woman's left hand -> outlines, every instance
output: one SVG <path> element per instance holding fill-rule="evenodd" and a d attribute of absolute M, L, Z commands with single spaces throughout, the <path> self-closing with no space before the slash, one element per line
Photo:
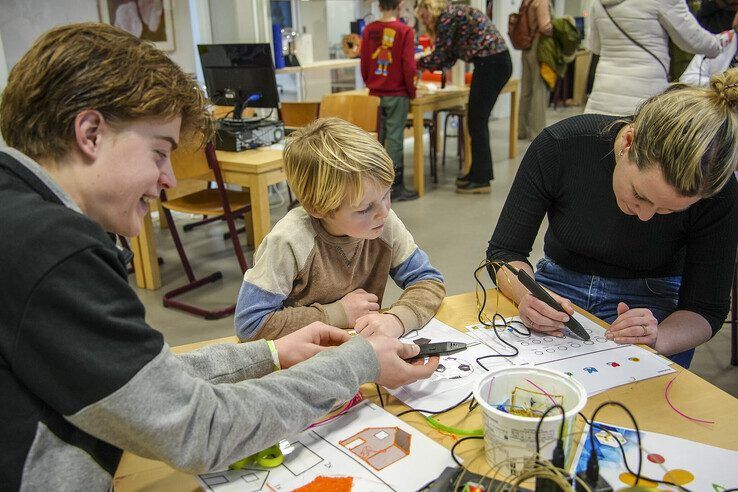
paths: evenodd
<path fill-rule="evenodd" d="M 629 308 L 627 304 L 620 302 L 617 308 L 618 316 L 605 333 L 606 338 L 622 344 L 643 344 L 654 348 L 658 335 L 658 322 L 649 309 L 645 308 L 637 308 L 633 309 Z"/>

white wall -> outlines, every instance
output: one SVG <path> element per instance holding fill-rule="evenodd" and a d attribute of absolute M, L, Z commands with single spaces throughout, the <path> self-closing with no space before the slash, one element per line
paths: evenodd
<path fill-rule="evenodd" d="M 100 20 L 97 0 L 0 0 L 0 41 L 4 49 L 5 67 L 9 70 L 28 49 L 36 38 L 54 26 L 69 23 Z M 195 66 L 188 0 L 172 0 L 175 50 L 167 54 L 186 71 L 191 73 L 195 73 Z"/>
<path fill-rule="evenodd" d="M 96 0 L 0 0 L 0 30 L 8 69 L 12 67 L 27 50 L 38 36 L 49 29 L 60 24 L 85 21 L 99 21 L 98 9 Z"/>
<path fill-rule="evenodd" d="M 171 59 L 177 63 L 185 72 L 192 74 L 196 73 L 195 62 L 195 52 L 193 48 L 193 40 L 189 4 L 188 0 L 171 0 L 172 6 L 172 16 L 174 31 L 175 51 L 167 53 Z"/>
<path fill-rule="evenodd" d="M 511 43 L 507 34 L 507 21 L 509 14 L 517 12 L 523 0 L 495 0 L 494 4 L 493 21 L 498 30 L 505 39 L 507 44 L 512 61 L 513 67 L 512 78 L 520 78 L 522 73 L 521 56 L 521 52 L 513 48 Z M 503 94 L 498 100 L 491 115 L 495 118 L 502 118 L 510 116 L 510 98 L 508 94 Z"/>
<path fill-rule="evenodd" d="M 209 14 L 210 16 L 212 43 L 240 43 L 271 42 L 271 24 L 268 18 L 269 7 L 267 0 L 211 0 L 209 4 L 210 8 Z"/>
<path fill-rule="evenodd" d="M 2 35 L 0 29 L 0 91 L 1 93 L 7 82 L 8 71 L 2 41 Z"/>

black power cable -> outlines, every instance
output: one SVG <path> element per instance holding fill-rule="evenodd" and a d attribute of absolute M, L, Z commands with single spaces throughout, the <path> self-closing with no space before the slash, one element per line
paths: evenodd
<path fill-rule="evenodd" d="M 483 270 L 490 265 L 490 261 L 486 261 L 475 270 L 473 275 L 475 280 L 482 292 L 482 301 L 477 314 L 478 321 L 484 326 L 492 329 L 499 341 L 503 344 L 512 349 L 512 353 L 489 355 L 477 358 L 476 361 L 484 370 L 489 371 L 489 369 L 480 361 L 491 358 L 505 358 L 517 356 L 519 352 L 518 348 L 503 339 L 499 334 L 497 329 L 509 327 L 517 333 L 523 336 L 530 336 L 532 332 L 522 323 L 517 321 L 507 322 L 503 316 L 496 312 L 493 316 L 491 324 L 484 319 L 483 316 L 487 301 L 487 293 L 485 288 L 479 277 L 479 272 Z M 523 327 L 527 331 L 519 331 L 516 327 L 510 326 L 514 323 Z M 495 323 L 498 319 L 502 321 L 499 325 Z M 506 264 L 505 264 L 509 268 L 513 268 Z"/>
<path fill-rule="evenodd" d="M 453 405 L 441 410 L 437 411 L 428 410 L 411 408 L 407 410 L 401 412 L 396 415 L 398 417 L 407 414 L 415 412 L 428 413 L 428 414 L 437 415 L 444 413 L 458 407 L 464 403 L 473 396 L 473 393 L 469 393 L 463 400 Z M 470 406 L 470 412 L 471 410 L 471 404 Z"/>
<path fill-rule="evenodd" d="M 474 439 L 483 439 L 483 437 L 481 436 L 468 436 L 470 437 L 465 437 L 461 439 L 460 439 L 454 443 L 451 449 L 451 454 L 452 458 L 458 466 L 463 467 L 463 464 L 457 459 L 455 454 L 455 450 L 462 442 Z"/>
<path fill-rule="evenodd" d="M 596 454 L 594 451 L 594 445 L 593 430 L 595 427 L 604 431 L 614 439 L 620 449 L 624 465 L 627 471 L 636 478 L 634 485 L 637 485 L 640 480 L 663 484 L 675 487 L 685 492 L 690 492 L 690 490 L 683 486 L 669 481 L 656 479 L 642 475 L 642 450 L 640 432 L 637 422 L 630 410 L 621 403 L 614 401 L 609 401 L 603 403 L 596 408 L 592 415 L 591 421 L 588 421 L 580 412 L 580 414 L 590 426 L 589 434 L 591 454 L 590 461 L 596 462 Z M 620 441 L 611 431 L 595 423 L 595 418 L 598 411 L 602 408 L 609 405 L 618 406 L 627 413 L 634 426 L 637 437 L 639 452 L 639 459 L 637 471 L 633 471 L 628 463 L 624 447 Z M 588 468 L 587 473 L 589 479 L 590 469 L 590 464 L 588 461 Z M 597 477 L 596 475 L 592 483 L 596 483 Z M 599 468 L 595 463 L 594 467 Z"/>

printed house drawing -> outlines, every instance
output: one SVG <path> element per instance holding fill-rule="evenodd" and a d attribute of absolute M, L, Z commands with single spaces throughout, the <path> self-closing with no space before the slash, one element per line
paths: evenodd
<path fill-rule="evenodd" d="M 411 434 L 397 427 L 374 427 L 367 428 L 352 436 L 339 442 L 339 444 L 345 447 L 375 469 L 379 471 L 386 467 L 407 456 L 410 451 Z"/>

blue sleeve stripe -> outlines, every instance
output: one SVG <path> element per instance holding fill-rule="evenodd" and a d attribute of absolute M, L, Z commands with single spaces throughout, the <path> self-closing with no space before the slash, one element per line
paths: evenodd
<path fill-rule="evenodd" d="M 235 316 L 235 327 L 236 335 L 242 340 L 250 339 L 256 334 L 266 320 L 267 316 L 281 308 L 286 297 L 282 295 L 270 292 L 248 282 L 244 282 L 241 287 L 237 302 Z"/>
<path fill-rule="evenodd" d="M 420 248 L 416 248 L 414 252 L 403 262 L 396 267 L 390 270 L 390 275 L 398 286 L 403 289 L 420 281 L 427 280 L 436 280 L 440 282 L 444 281 L 442 274 L 430 264 L 428 255 Z"/>

